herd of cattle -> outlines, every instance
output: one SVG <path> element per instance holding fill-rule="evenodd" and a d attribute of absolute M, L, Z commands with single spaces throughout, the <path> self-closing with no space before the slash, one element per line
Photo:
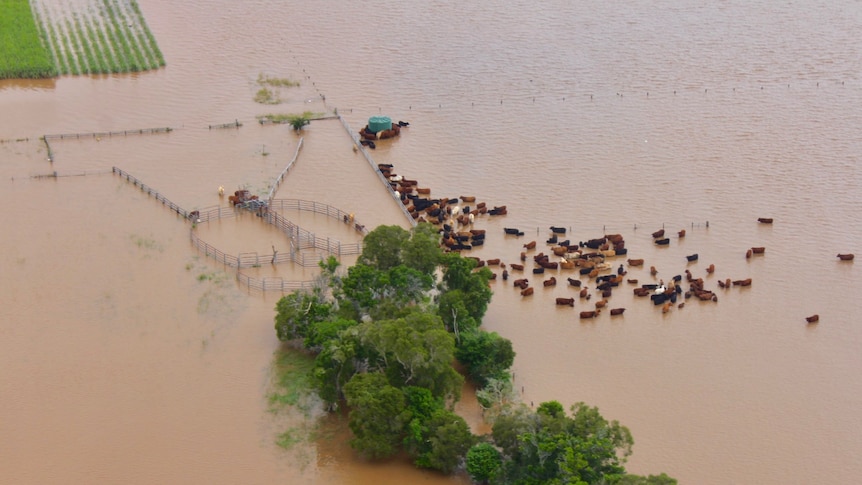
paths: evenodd
<path fill-rule="evenodd" d="M 618 267 L 614 259 L 628 254 L 623 236 L 619 234 L 606 234 L 596 238 L 575 242 L 565 238 L 567 231 L 565 227 L 550 226 L 549 238 L 545 242 L 548 254 L 536 247 L 540 244 L 534 240 L 523 244 L 518 263 L 505 263 L 498 258 L 484 260 L 474 256 L 463 256 L 475 261 L 477 269 L 484 266 L 499 268 L 502 281 L 507 281 L 513 275 L 513 287 L 519 290 L 522 297 L 530 297 L 535 291 L 528 277 L 514 278 L 516 274 L 530 273 L 541 278 L 543 288 L 554 287 L 568 270 L 579 277 L 566 277 L 567 285 L 577 290 L 577 297 L 555 297 L 555 305 L 574 307 L 576 299 L 590 301 L 592 297 L 591 287 L 600 298 L 591 303 L 589 310 L 578 312 L 581 319 L 597 318 L 605 309 L 612 316 L 624 315 L 625 307 L 609 308 L 610 298 L 623 282 L 631 286 L 635 297 L 648 297 L 655 306 L 661 305 L 663 313 L 683 308 L 687 299 L 694 298 L 703 301 L 718 302 L 716 291 L 707 288 L 704 277 L 695 277 L 689 269 L 665 282 L 639 284 L 638 279 L 626 278 L 628 268 L 645 266 L 644 259 L 621 259 Z M 441 244 L 445 251 L 463 252 L 484 244 L 486 230 L 473 228 L 477 218 L 483 215 L 505 215 L 507 211 L 505 205 L 490 209 L 482 202 L 475 204 L 475 196 L 462 196 L 457 198 L 435 199 L 428 197 L 430 189 L 417 188 L 417 182 L 394 174 L 392 165 L 381 164 L 377 167 L 390 183 L 413 218 L 419 222 L 429 222 L 440 227 Z M 753 283 L 751 278 L 733 279 L 716 279 L 719 288 L 748 287 Z M 651 234 L 654 244 L 666 247 L 670 242 L 663 228 Z M 518 228 L 506 227 L 503 232 L 505 238 L 519 238 L 526 234 Z M 745 254 L 746 258 L 765 254 L 765 247 L 750 247 Z M 852 261 L 855 255 L 849 253 L 836 256 L 843 261 Z M 685 257 L 689 264 L 699 260 L 697 253 Z M 819 321 L 818 314 L 805 318 L 809 324 Z M 706 266 L 706 275 L 715 273 L 715 264 Z M 772 218 L 759 218 L 757 223 L 772 224 Z M 654 281 L 658 271 L 652 265 L 649 272 Z M 676 233 L 677 238 L 684 238 L 687 232 L 683 229 Z M 498 273 L 492 270 L 492 280 L 498 278 Z M 683 289 L 683 279 L 689 288 Z"/>

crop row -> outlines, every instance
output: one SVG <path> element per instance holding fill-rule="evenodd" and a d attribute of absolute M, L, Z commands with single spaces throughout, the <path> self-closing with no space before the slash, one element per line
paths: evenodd
<path fill-rule="evenodd" d="M 3 0 L 0 10 L 0 79 L 21 78 L 35 78 L 52 77 L 57 75 L 57 70 L 49 52 L 44 44 L 33 13 L 27 0 Z"/>
<path fill-rule="evenodd" d="M 60 74 L 100 74 L 134 72 L 156 69 L 165 65 L 164 58 L 155 41 L 135 0 L 90 0 L 89 5 L 81 6 L 80 2 L 48 2 L 44 0 L 30 0 L 33 4 L 33 11 L 41 27 L 37 40 L 49 51 L 48 57 Z"/>

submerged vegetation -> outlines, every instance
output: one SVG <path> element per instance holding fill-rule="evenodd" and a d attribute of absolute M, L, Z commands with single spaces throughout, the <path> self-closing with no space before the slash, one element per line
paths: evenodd
<path fill-rule="evenodd" d="M 37 78 L 52 77 L 62 74 L 105 74 L 142 71 L 156 69 L 165 65 L 164 57 L 146 23 L 136 0 L 91 0 L 83 6 L 76 2 L 47 2 L 43 0 L 4 0 L 0 14 L 0 78 Z"/>
<path fill-rule="evenodd" d="M 674 485 L 677 481 L 665 475 L 642 477 L 627 474 L 624 465 L 634 443 L 628 428 L 601 416 L 597 408 L 578 402 L 567 411 L 556 401 L 543 402 L 534 410 L 516 401 L 511 390 L 511 367 L 516 356 L 509 339 L 481 330 L 481 322 L 491 300 L 490 270 L 456 253 L 442 254 L 436 228 L 423 222 L 409 232 L 397 226 L 380 226 L 366 236 L 363 251 L 355 265 L 342 272 L 334 256 L 320 263 L 322 274 L 314 290 L 295 292 L 280 299 L 276 305 L 275 328 L 279 340 L 290 341 L 315 356 L 308 375 L 284 374 L 280 381 L 294 379 L 298 388 L 310 385 L 331 412 L 347 405 L 352 448 L 369 459 L 382 459 L 406 452 L 416 466 L 449 473 L 465 469 L 476 482 L 500 484 L 537 484 L 541 483 Z M 467 377 L 475 384 L 487 419 L 493 420 L 493 433 L 483 436 L 473 435 L 465 420 L 453 412 L 465 378 L 451 365 L 457 360 L 465 368 Z M 290 429 L 278 441 L 293 443 L 296 436 Z"/>
<path fill-rule="evenodd" d="M 290 124 L 295 131 L 300 131 L 305 126 L 309 124 L 311 120 L 323 116 L 322 114 L 309 111 L 306 111 L 300 114 L 266 114 L 257 117 L 262 122 L 267 122 L 277 124 Z"/>
<path fill-rule="evenodd" d="M 283 78 L 271 77 L 260 73 L 255 83 L 260 87 L 253 98 L 256 103 L 263 104 L 278 104 L 282 103 L 281 93 L 280 88 L 300 87 L 300 82 L 287 78 Z"/>

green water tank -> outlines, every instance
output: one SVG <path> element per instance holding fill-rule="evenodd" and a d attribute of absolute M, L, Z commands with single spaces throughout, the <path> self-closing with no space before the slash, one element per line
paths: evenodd
<path fill-rule="evenodd" d="M 392 122 L 390 117 L 386 116 L 373 116 L 369 118 L 368 125 L 368 130 L 372 133 L 376 133 L 383 130 L 388 130 L 392 128 Z"/>

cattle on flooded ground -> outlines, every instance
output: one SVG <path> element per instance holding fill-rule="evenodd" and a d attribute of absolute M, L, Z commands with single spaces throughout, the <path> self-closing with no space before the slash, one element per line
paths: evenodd
<path fill-rule="evenodd" d="M 600 311 L 596 310 L 598 311 L 581 311 L 579 315 L 580 319 L 588 319 L 597 317 L 600 313 Z"/>
<path fill-rule="evenodd" d="M 621 315 L 624 313 L 625 309 L 626 308 L 615 308 L 610 310 L 610 314 L 613 316 Z"/>
<path fill-rule="evenodd" d="M 520 291 L 521 296 L 528 296 L 533 295 L 534 291 L 534 288 L 532 287 L 528 287 Z"/>
<path fill-rule="evenodd" d="M 558 297 L 557 299 L 556 297 L 556 305 L 560 305 L 562 306 L 567 305 L 573 308 L 575 299 L 573 298 L 562 298 Z"/>

